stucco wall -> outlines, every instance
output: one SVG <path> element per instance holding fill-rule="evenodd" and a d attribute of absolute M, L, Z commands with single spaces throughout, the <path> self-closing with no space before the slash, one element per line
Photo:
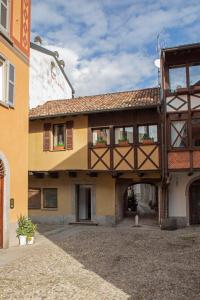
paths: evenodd
<path fill-rule="evenodd" d="M 15 225 L 20 214 L 27 215 L 27 196 L 28 178 L 27 174 L 28 166 L 28 88 L 29 82 L 28 65 L 24 62 L 8 47 L 2 42 L 0 45 L 0 53 L 15 66 L 16 75 L 15 88 L 15 99 L 14 108 L 8 108 L 0 105 L 0 152 L 4 154 L 8 162 L 10 170 L 10 198 L 14 198 L 14 209 L 9 209 L 9 222 Z M 8 203 L 9 199 L 7 199 Z"/>
<path fill-rule="evenodd" d="M 86 175 L 79 173 L 76 178 L 71 178 L 64 172 L 59 172 L 59 178 L 55 179 L 50 178 L 46 177 L 42 179 L 36 178 L 32 176 L 29 177 L 29 187 L 34 188 L 43 188 L 47 187 L 52 188 L 58 188 L 58 210 L 49 210 L 45 209 L 37 210 L 29 210 L 29 216 L 34 220 L 44 223 L 67 223 L 72 221 L 76 221 L 75 216 L 75 184 L 84 184 L 91 185 L 92 189 L 92 195 L 94 203 L 93 207 L 94 213 L 94 219 L 91 221 L 95 221 L 101 224 L 110 223 L 115 223 L 115 181 L 110 175 L 100 174 L 96 178 L 92 178 Z"/>
<path fill-rule="evenodd" d="M 75 169 L 80 170 L 88 169 L 88 159 L 87 161 L 88 153 L 87 147 L 88 133 L 87 129 L 88 123 L 87 116 L 79 116 L 75 117 L 58 119 L 55 119 L 51 122 L 55 124 L 62 123 L 66 123 L 67 120 L 74 120 L 73 137 L 73 150 L 57 151 L 43 151 L 43 127 L 44 121 L 31 121 L 29 127 L 29 170 L 34 171 L 38 171 L 45 170 L 43 171 L 52 170 L 71 170 Z M 46 120 L 46 122 L 50 122 L 50 120 Z M 51 139 L 53 140 L 53 135 Z"/>
<path fill-rule="evenodd" d="M 183 217 L 187 218 L 187 222 L 189 219 L 189 210 L 188 195 L 190 182 L 191 182 L 200 176 L 200 173 L 198 172 L 189 177 L 187 173 L 172 173 L 171 176 L 171 181 L 169 187 L 169 195 L 168 193 L 169 201 L 169 217 Z"/>
<path fill-rule="evenodd" d="M 54 57 L 43 53 L 34 49 L 30 49 L 30 107 L 34 107 L 42 104 L 46 102 L 47 100 L 64 99 L 72 98 L 72 90 L 65 78 L 56 61 Z M 51 63 L 54 63 L 55 67 L 53 69 Z"/>

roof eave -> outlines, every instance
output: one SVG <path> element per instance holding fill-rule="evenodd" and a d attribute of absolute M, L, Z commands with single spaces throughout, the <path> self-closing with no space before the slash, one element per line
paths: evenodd
<path fill-rule="evenodd" d="M 62 117 L 66 116 L 70 116 L 85 115 L 98 113 L 111 112 L 119 111 L 136 110 L 144 109 L 155 108 L 161 106 L 161 103 L 159 103 L 155 104 L 142 106 L 126 107 L 125 108 L 107 109 L 102 110 L 84 111 L 80 112 L 64 113 L 48 115 L 38 116 L 29 117 L 29 120 L 35 120 L 51 118 Z"/>

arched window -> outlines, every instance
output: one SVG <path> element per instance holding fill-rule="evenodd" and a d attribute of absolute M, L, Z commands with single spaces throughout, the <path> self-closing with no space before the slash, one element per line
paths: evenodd
<path fill-rule="evenodd" d="M 5 176 L 5 172 L 4 165 L 1 159 L 0 162 L 0 176 Z"/>

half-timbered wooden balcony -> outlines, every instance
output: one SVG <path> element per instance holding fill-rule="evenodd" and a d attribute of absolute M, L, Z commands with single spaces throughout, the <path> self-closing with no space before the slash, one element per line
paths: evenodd
<path fill-rule="evenodd" d="M 114 113 L 111 120 L 107 115 L 95 117 L 91 116 L 89 119 L 89 123 L 94 126 L 89 127 L 88 162 L 88 170 L 99 171 L 105 170 L 114 172 L 129 171 L 133 171 L 137 172 L 148 171 L 158 171 L 161 169 L 160 148 L 160 131 L 159 116 L 156 117 L 157 112 L 152 110 L 152 116 L 148 115 L 144 110 L 144 115 L 142 118 L 142 112 L 138 113 L 137 119 L 134 118 L 134 113 L 130 114 L 126 112 Z M 124 119 L 120 127 L 120 116 Z M 109 120 L 114 124 L 118 125 L 108 125 Z M 145 123 L 144 119 L 145 114 L 147 117 Z M 141 123 L 136 123 L 138 118 Z M 104 120 L 106 125 L 103 126 L 103 121 Z"/>

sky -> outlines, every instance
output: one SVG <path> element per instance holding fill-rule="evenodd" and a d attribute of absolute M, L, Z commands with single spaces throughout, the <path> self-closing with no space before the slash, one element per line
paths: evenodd
<path fill-rule="evenodd" d="M 66 64 L 65 70 L 75 90 L 75 96 L 82 96 L 152 87 L 158 85 L 157 70 L 154 64 L 154 60 L 159 57 L 159 49 L 165 47 L 170 47 L 182 44 L 200 42 L 199 34 L 200 28 L 200 0 L 160 0 L 156 1 L 150 0 L 45 0 L 32 0 L 31 40 L 33 40 L 36 35 L 40 35 L 43 41 L 43 45 L 48 48 L 59 51 L 60 59 L 64 60 Z"/>

